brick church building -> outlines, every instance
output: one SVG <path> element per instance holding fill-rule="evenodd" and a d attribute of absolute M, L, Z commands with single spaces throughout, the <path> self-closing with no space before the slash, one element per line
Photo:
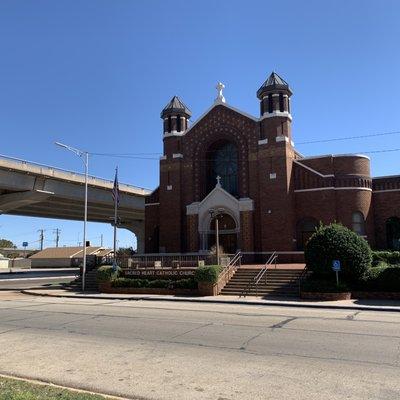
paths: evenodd
<path fill-rule="evenodd" d="M 338 221 L 366 238 L 373 248 L 400 249 L 400 176 L 371 177 L 369 157 L 359 154 L 324 155 L 305 157 L 295 149 L 291 129 L 291 90 L 288 84 L 273 72 L 257 92 L 260 105 L 260 117 L 255 117 L 226 104 L 222 93 L 223 85 L 218 83 L 218 95 L 214 103 L 197 121 L 189 126 L 190 111 L 176 95 L 162 111 L 164 153 L 160 160 L 160 184 L 145 200 L 145 253 L 179 253 L 208 251 L 215 243 L 215 218 L 219 219 L 220 243 L 226 253 L 233 253 L 240 248 L 244 252 L 289 251 L 301 251 L 317 225 Z"/>

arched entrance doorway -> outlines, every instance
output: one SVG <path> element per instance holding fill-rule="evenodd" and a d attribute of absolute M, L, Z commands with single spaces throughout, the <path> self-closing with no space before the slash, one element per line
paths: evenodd
<path fill-rule="evenodd" d="M 236 253 L 237 249 L 238 237 L 238 231 L 236 223 L 234 219 L 228 214 L 224 213 L 217 216 L 210 221 L 210 226 L 208 234 L 208 247 L 210 251 L 216 244 L 216 218 L 218 218 L 219 236 L 219 241 L 220 247 L 224 253 L 228 254 L 232 254 Z"/>

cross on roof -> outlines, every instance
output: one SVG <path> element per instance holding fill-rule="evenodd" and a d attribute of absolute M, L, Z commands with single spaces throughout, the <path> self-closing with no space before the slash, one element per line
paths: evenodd
<path fill-rule="evenodd" d="M 221 177 L 218 175 L 216 178 L 217 182 L 216 187 L 221 187 L 221 183 L 220 180 L 221 182 Z"/>
<path fill-rule="evenodd" d="M 224 83 L 218 82 L 216 86 L 217 92 L 217 99 L 216 97 L 215 102 L 220 103 L 225 103 L 225 99 L 223 95 L 223 90 L 225 87 Z"/>

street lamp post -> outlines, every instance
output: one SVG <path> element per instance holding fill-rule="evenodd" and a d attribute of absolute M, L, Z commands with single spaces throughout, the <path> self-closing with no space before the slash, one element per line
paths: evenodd
<path fill-rule="evenodd" d="M 223 214 L 224 212 L 224 208 L 220 208 L 216 210 L 210 208 L 209 212 L 211 219 L 215 219 L 215 225 L 216 249 L 216 253 L 217 265 L 219 265 L 220 261 L 220 257 L 219 238 L 219 219 L 218 221 L 219 216 Z"/>
<path fill-rule="evenodd" d="M 84 164 L 85 168 L 85 184 L 84 207 L 84 215 L 83 238 L 83 256 L 82 277 L 82 292 L 86 291 L 85 290 L 85 285 L 86 263 L 86 229 L 87 221 L 88 187 L 88 179 L 89 157 L 89 152 L 81 150 L 59 142 L 55 142 L 56 145 L 64 148 L 74 153 L 81 158 Z"/>

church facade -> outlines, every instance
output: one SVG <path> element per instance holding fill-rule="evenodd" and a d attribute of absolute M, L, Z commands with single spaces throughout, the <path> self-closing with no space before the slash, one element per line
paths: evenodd
<path fill-rule="evenodd" d="M 145 253 L 188 253 L 209 251 L 215 244 L 215 219 L 218 218 L 220 244 L 226 253 L 234 253 L 239 249 L 245 252 L 290 251 L 302 251 L 309 237 L 320 223 L 340 222 L 364 237 L 373 248 L 400 249 L 400 176 L 371 177 L 369 157 L 359 154 L 328 155 L 305 157 L 296 150 L 292 137 L 291 88 L 277 73 L 272 73 L 256 93 L 260 104 L 260 117 L 254 117 L 232 107 L 226 103 L 222 93 L 223 85 L 218 83 L 218 95 L 213 105 L 193 124 L 189 125 L 190 111 L 176 95 L 162 111 L 164 153 L 160 160 L 160 185 L 145 199 Z"/>

